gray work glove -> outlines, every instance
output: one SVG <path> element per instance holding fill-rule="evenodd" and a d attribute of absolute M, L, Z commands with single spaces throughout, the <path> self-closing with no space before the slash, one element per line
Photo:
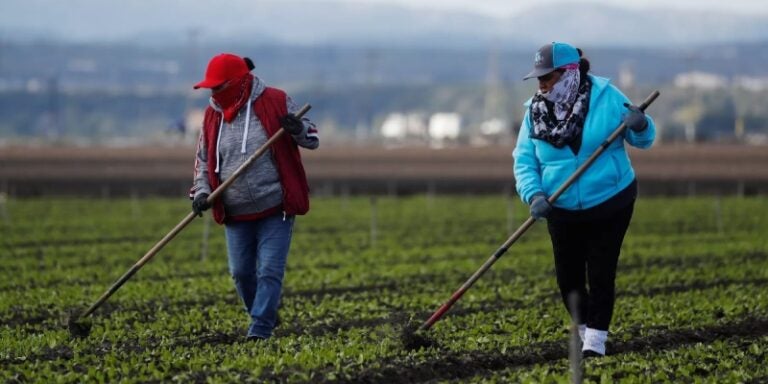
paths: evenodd
<path fill-rule="evenodd" d="M 628 128 L 635 132 L 640 132 L 646 129 L 648 125 L 648 123 L 644 113 L 638 106 L 632 105 L 628 103 L 624 103 L 624 105 L 628 110 L 623 119 L 623 121 L 627 128 Z"/>
<path fill-rule="evenodd" d="M 210 208 L 210 204 L 207 201 L 209 194 L 205 193 L 201 193 L 195 197 L 192 203 L 192 208 L 194 213 L 201 217 L 202 217 L 202 212 Z"/>
<path fill-rule="evenodd" d="M 530 212 L 531 216 L 538 220 L 539 219 L 546 218 L 552 210 L 552 207 L 547 200 L 547 196 L 543 193 L 536 193 L 532 197 L 530 205 Z"/>
<path fill-rule="evenodd" d="M 292 135 L 297 135 L 302 133 L 304 129 L 303 121 L 292 113 L 288 113 L 280 119 L 280 124 L 286 131 Z"/>

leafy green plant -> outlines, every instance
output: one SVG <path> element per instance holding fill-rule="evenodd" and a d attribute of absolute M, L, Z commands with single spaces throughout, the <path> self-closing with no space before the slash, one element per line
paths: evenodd
<path fill-rule="evenodd" d="M 537 224 L 428 332 L 436 346 L 406 351 L 398 338 L 407 321 L 423 322 L 507 237 L 509 203 L 517 213 L 527 212 L 522 204 L 499 196 L 376 198 L 376 239 L 372 239 L 371 200 L 366 197 L 316 198 L 311 214 L 297 219 L 280 312 L 282 321 L 273 338 L 261 344 L 247 343 L 243 337 L 248 321 L 228 276 L 223 231 L 212 230 L 207 259 L 200 259 L 201 222 L 193 223 L 94 314 L 92 334 L 85 339 L 71 339 L 62 323 L 71 309 L 88 305 L 188 211 L 186 200 L 144 199 L 138 204 L 153 215 L 136 215 L 136 200 L 16 199 L 7 206 L 14 221 L 1 224 L 0 265 L 0 381 L 49 381 L 268 382 L 417 382 L 421 381 L 476 382 L 568 382 L 568 318 L 561 305 L 554 277 L 550 245 L 545 226 Z M 609 345 L 610 356 L 585 365 L 585 382 L 760 382 L 768 378 L 768 292 L 764 289 L 768 281 L 768 201 L 760 198 L 722 199 L 715 213 L 713 199 L 643 199 L 639 200 L 621 255 L 617 283 L 617 302 Z"/>

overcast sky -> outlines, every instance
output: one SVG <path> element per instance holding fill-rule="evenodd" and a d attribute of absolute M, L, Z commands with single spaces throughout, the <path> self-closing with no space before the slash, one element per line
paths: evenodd
<path fill-rule="evenodd" d="M 739 13 L 768 15 L 768 1 L 764 0 L 595 0 L 536 0 L 524 1 L 502 0 L 335 0 L 354 4 L 369 3 L 394 4 L 414 8 L 419 8 L 462 11 L 502 17 L 513 15 L 527 8 L 557 3 L 569 4 L 590 3 L 599 3 L 613 6 L 637 9 L 651 8 L 674 8 L 678 9 L 723 11 Z M 45 14 L 47 9 L 55 9 L 64 3 L 75 13 L 100 6 L 111 8 L 135 8 L 139 7 L 150 8 L 155 5 L 160 8 L 170 5 L 182 8 L 196 8 L 225 9 L 229 6 L 247 4 L 258 8 L 260 3 L 280 4 L 283 0 L 224 0 L 220 1 L 208 0 L 132 0 L 118 1 L 106 0 L 102 2 L 87 0 L 0 0 L 0 22 L 4 19 L 8 21 L 20 19 L 34 20 L 36 14 Z M 322 2 L 330 0 L 303 0 L 311 2 Z"/>
<path fill-rule="evenodd" d="M 340 21 L 328 16 L 338 14 L 339 2 L 351 4 L 381 4 L 421 10 L 455 11 L 503 18 L 515 15 L 529 8 L 548 8 L 559 12 L 572 6 L 577 15 L 579 4 L 590 3 L 641 10 L 651 8 L 667 10 L 671 8 L 689 11 L 711 11 L 708 22 L 717 24 L 722 13 L 737 13 L 764 17 L 768 16 L 768 0 L 533 0 L 524 1 L 504 0 L 0 0 L 0 41 L 5 38 L 50 36 L 82 41 L 133 39 L 139 34 L 175 33 L 193 28 L 204 30 L 206 34 L 224 36 L 242 31 L 255 26 L 263 29 L 280 28 L 278 35 L 285 37 L 294 32 L 289 15 L 298 8 L 307 7 L 302 19 L 332 20 L 336 23 L 353 25 L 355 20 Z M 387 26 L 387 20 L 377 20 L 377 13 L 372 13 L 374 21 L 359 28 L 370 26 L 372 31 Z M 681 17 L 678 27 L 697 23 L 702 20 Z M 301 39 L 294 38 L 287 41 L 305 41 L 303 34 Z M 307 25 L 306 31 L 311 31 L 312 25 Z M 726 23 L 720 27 L 732 28 Z M 324 25 L 328 29 L 337 25 Z M 419 12 L 413 12 L 418 20 Z M 543 23 L 557 20 L 542 20 Z"/>
<path fill-rule="evenodd" d="M 751 14 L 768 14 L 768 1 L 764 0 L 644 0 L 640 1 L 634 0 L 546 0 L 524 1 L 498 0 L 346 0 L 351 3 L 361 3 L 366 2 L 373 3 L 398 4 L 410 7 L 461 10 L 476 12 L 489 15 L 502 16 L 512 15 L 524 9 L 529 7 L 555 3 L 582 3 L 586 2 L 607 4 L 612 6 L 639 9 L 652 7 L 659 8 L 694 9 L 720 11 L 726 11 Z"/>

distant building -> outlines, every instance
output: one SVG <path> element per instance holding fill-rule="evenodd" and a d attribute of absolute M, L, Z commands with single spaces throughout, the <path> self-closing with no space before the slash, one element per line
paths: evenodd
<path fill-rule="evenodd" d="M 420 113 L 407 113 L 395 112 L 388 115 L 383 122 L 381 126 L 381 135 L 386 144 L 394 144 L 398 145 L 405 144 L 424 144 L 428 138 L 428 134 L 426 120 L 424 115 Z"/>
<path fill-rule="evenodd" d="M 411 145 L 421 145 L 428 144 L 433 147 L 443 147 L 457 144 L 462 133 L 462 117 L 459 113 L 447 112 L 433 113 L 428 119 L 422 113 L 409 113 L 395 112 L 387 115 L 380 128 L 380 132 L 385 144 L 390 146 Z M 499 128 L 495 127 L 488 127 L 494 131 Z"/>
<path fill-rule="evenodd" d="M 696 71 L 679 74 L 674 78 L 674 86 L 681 88 L 696 88 L 701 89 L 712 90 L 728 87 L 728 80 L 723 76 L 711 73 Z"/>
<path fill-rule="evenodd" d="M 401 113 L 392 113 L 387 116 L 382 124 L 381 129 L 381 135 L 386 139 L 404 139 L 406 135 L 407 129 L 407 120 L 405 114 Z"/>
<path fill-rule="evenodd" d="M 762 92 L 768 90 L 768 77 L 759 77 L 741 76 L 737 76 L 733 81 L 735 86 L 742 88 L 748 91 L 755 92 Z"/>
<path fill-rule="evenodd" d="M 441 147 L 447 144 L 455 144 L 457 141 L 461 132 L 462 119 L 460 114 L 456 113 L 447 113 L 443 112 L 434 114 L 430 117 L 429 122 L 428 129 L 430 141 L 430 145 L 434 147 Z"/>
<path fill-rule="evenodd" d="M 472 131 L 468 140 L 470 145 L 475 146 L 502 145 L 509 145 L 512 139 L 508 121 L 504 119 L 496 117 L 485 120 L 480 123 L 477 130 Z"/>
<path fill-rule="evenodd" d="M 768 145 L 768 134 L 760 133 L 752 133 L 744 135 L 744 142 L 751 145 L 761 146 Z"/>
<path fill-rule="evenodd" d="M 494 118 L 487 120 L 483 121 L 480 126 L 480 134 L 487 136 L 499 136 L 507 132 L 507 121 L 503 119 L 499 118 Z"/>

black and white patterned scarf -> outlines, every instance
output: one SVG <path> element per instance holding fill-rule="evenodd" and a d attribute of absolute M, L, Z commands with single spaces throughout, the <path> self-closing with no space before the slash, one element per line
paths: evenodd
<path fill-rule="evenodd" d="M 550 92 L 544 93 L 539 92 L 533 97 L 529 112 L 533 122 L 532 138 L 543 140 L 558 148 L 562 148 L 580 137 L 589 107 L 591 84 L 590 78 L 586 77 L 581 81 L 578 67 L 566 69 L 566 70 Z"/>

